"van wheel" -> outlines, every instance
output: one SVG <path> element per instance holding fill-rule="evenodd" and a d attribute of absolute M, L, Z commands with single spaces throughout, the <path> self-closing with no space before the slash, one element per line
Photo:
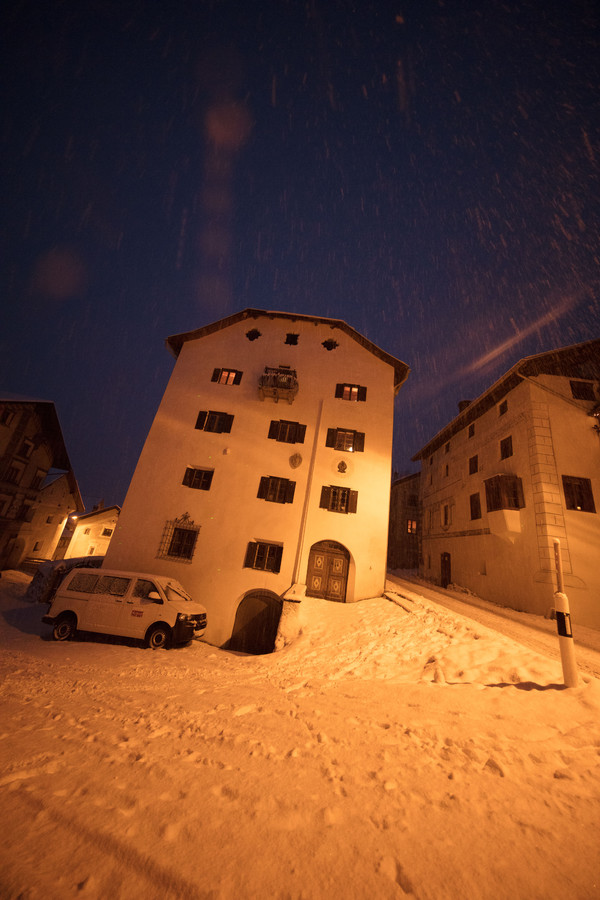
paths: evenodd
<path fill-rule="evenodd" d="M 165 625 L 156 625 L 148 632 L 146 640 L 148 647 L 152 649 L 168 649 L 170 642 L 170 628 Z"/>
<path fill-rule="evenodd" d="M 56 621 L 53 628 L 53 638 L 58 641 L 65 641 L 70 639 L 75 636 L 76 630 L 76 619 L 74 615 L 70 613 L 61 615 Z"/>

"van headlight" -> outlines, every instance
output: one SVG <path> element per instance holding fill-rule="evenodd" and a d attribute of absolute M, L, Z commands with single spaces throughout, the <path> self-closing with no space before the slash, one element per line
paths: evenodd
<path fill-rule="evenodd" d="M 183 613 L 178 613 L 177 616 L 177 621 L 184 623 L 188 623 L 193 621 L 191 616 L 187 614 Z"/>

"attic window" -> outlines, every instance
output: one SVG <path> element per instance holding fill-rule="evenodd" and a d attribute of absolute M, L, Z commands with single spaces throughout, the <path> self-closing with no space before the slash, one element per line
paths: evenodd
<path fill-rule="evenodd" d="M 261 333 L 259 330 L 255 329 L 250 329 L 246 334 L 247 339 L 251 341 L 253 341 L 261 337 Z"/>
<path fill-rule="evenodd" d="M 9 426 L 13 419 L 15 415 L 14 411 L 8 409 L 4 409 L 0 415 L 0 424 L 4 425 Z"/>
<path fill-rule="evenodd" d="M 499 405 L 498 410 L 500 416 L 505 415 L 508 409 L 508 404 L 507 400 L 503 400 Z"/>
<path fill-rule="evenodd" d="M 299 334 L 293 333 L 287 333 L 286 337 L 285 344 L 290 345 L 297 345 L 298 343 Z"/>
<path fill-rule="evenodd" d="M 326 350 L 330 351 L 338 347 L 339 346 L 338 342 L 332 339 L 328 339 L 324 341 L 323 340 L 322 345 Z"/>
<path fill-rule="evenodd" d="M 595 400 L 594 386 L 592 382 L 570 380 L 570 384 L 572 396 L 574 399 L 585 400 Z"/>

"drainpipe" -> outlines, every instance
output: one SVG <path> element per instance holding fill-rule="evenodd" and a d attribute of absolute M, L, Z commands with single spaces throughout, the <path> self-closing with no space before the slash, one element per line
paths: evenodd
<path fill-rule="evenodd" d="M 293 574 L 293 584 L 299 583 L 300 567 L 305 537 L 313 479 L 319 437 L 323 406 L 323 399 L 320 399 L 314 438 L 309 465 L 305 495 L 300 525 L 296 557 Z"/>

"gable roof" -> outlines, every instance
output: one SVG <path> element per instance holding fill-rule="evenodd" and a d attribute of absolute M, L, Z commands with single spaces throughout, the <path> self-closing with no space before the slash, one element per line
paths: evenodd
<path fill-rule="evenodd" d="M 17 406 L 32 406 L 40 417 L 44 434 L 50 443 L 53 451 L 53 460 L 51 468 L 58 469 L 65 472 L 73 470 L 67 451 L 63 435 L 54 403 L 50 401 L 23 396 L 2 391 L 0 395 L 0 402 Z"/>
<path fill-rule="evenodd" d="M 175 358 L 177 358 L 185 342 L 195 340 L 224 329 L 244 320 L 255 320 L 266 317 L 271 319 L 280 318 L 292 321 L 305 321 L 324 324 L 342 331 L 374 355 L 394 368 L 394 385 L 396 393 L 409 375 L 410 368 L 404 363 L 380 348 L 358 332 L 342 320 L 325 317 L 283 312 L 270 311 L 248 308 L 201 328 L 188 332 L 171 336 L 166 339 L 166 345 Z"/>
<path fill-rule="evenodd" d="M 118 505 L 111 505 L 113 506 L 103 507 L 90 511 L 89 513 L 85 513 L 78 515 L 77 519 L 78 523 L 85 519 L 86 520 L 96 517 L 100 517 L 112 511 L 116 511 L 117 518 L 120 515 L 121 509 Z"/>
<path fill-rule="evenodd" d="M 414 462 L 430 455 L 457 433 L 466 427 L 499 402 L 524 379 L 545 374 L 569 376 L 573 378 L 600 380 L 600 338 L 589 341 L 556 349 L 521 359 L 478 398 L 473 401 L 437 434 L 416 454 L 411 458 Z"/>

